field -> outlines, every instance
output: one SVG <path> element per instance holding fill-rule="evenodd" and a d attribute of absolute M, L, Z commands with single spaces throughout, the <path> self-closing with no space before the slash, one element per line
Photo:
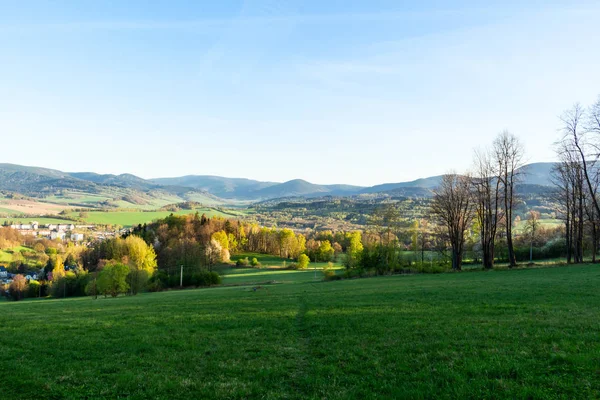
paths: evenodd
<path fill-rule="evenodd" d="M 600 268 L 587 266 L 431 275 L 398 276 L 333 282 L 280 284 L 255 291 L 246 286 L 168 292 L 110 299 L 79 299 L 9 302 L 0 302 L 0 372 L 3 378 L 2 395 L 8 398 L 292 398 L 592 398 L 600 396 Z"/>
<path fill-rule="evenodd" d="M 50 215 L 57 214 L 65 208 L 63 205 L 46 203 L 37 201 L 21 199 L 17 200 L 0 198 L 0 216 L 24 215 Z"/>
<path fill-rule="evenodd" d="M 180 215 L 186 215 L 195 213 L 197 211 L 201 214 L 205 213 L 208 217 L 217 216 L 224 216 L 223 212 L 208 208 L 193 210 L 184 210 L 175 212 L 165 211 L 150 211 L 146 212 L 142 211 L 116 211 L 112 212 L 92 211 L 87 212 L 87 217 L 84 218 L 85 222 L 90 224 L 109 225 L 120 225 L 126 227 L 134 225 L 152 222 L 154 220 L 166 217 L 171 214 Z M 73 213 L 72 216 L 76 217 L 80 213 Z"/>
<path fill-rule="evenodd" d="M 14 248 L 10 249 L 10 251 L 6 250 L 0 250 L 0 263 L 10 263 L 13 259 L 13 253 L 15 252 L 19 252 L 23 250 L 31 251 L 32 249 L 23 246 L 19 246 Z"/>

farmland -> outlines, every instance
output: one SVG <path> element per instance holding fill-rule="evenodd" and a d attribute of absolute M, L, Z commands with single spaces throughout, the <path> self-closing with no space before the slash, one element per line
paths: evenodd
<path fill-rule="evenodd" d="M 163 218 L 171 214 L 180 215 L 186 215 L 196 213 L 205 214 L 209 217 L 217 216 L 222 217 L 233 217 L 243 214 L 239 211 L 221 211 L 217 209 L 209 208 L 200 208 L 192 210 L 182 210 L 174 212 L 168 211 L 89 211 L 84 213 L 81 217 L 79 212 L 71 212 L 67 214 L 68 218 L 54 217 L 10 217 L 0 218 L 0 225 L 6 222 L 21 223 L 28 223 L 33 220 L 37 221 L 41 224 L 73 223 L 74 220 L 80 223 L 99 225 L 119 225 L 124 227 L 128 227 L 139 224 L 147 223 L 157 219 Z"/>
<path fill-rule="evenodd" d="M 174 212 L 166 211 L 113 211 L 109 212 L 99 211 L 90 211 L 82 218 L 86 223 L 100 225 L 120 225 L 126 227 L 139 224 L 147 223 L 157 219 L 163 218 L 171 214 L 180 215 L 185 215 L 192 214 L 196 212 L 200 214 L 205 214 L 210 217 L 214 216 L 218 216 L 222 217 L 227 216 L 231 217 L 231 215 L 225 213 L 211 208 L 200 208 L 193 210 L 182 210 Z M 70 216 L 76 218 L 79 213 L 71 213 Z"/>
<path fill-rule="evenodd" d="M 3 397 L 92 398 L 106 397 L 159 398 L 373 398 L 591 398 L 600 396 L 599 358 L 600 270 L 596 265 L 569 267 L 386 277 L 332 282 L 312 282 L 300 273 L 290 282 L 255 291 L 243 286 L 167 292 L 112 299 L 77 298 L 64 300 L 0 302 L 0 349 Z M 44 340 L 26 340 L 44 332 Z"/>

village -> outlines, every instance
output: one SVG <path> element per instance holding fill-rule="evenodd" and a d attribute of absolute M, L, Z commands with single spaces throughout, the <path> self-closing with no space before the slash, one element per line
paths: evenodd
<path fill-rule="evenodd" d="M 119 236 L 127 232 L 127 228 L 115 231 L 106 229 L 106 227 L 97 225 L 78 225 L 71 223 L 58 224 L 54 223 L 41 224 L 35 220 L 28 223 L 21 223 L 5 224 L 3 228 L 9 228 L 17 232 L 21 240 L 22 249 L 17 251 L 10 249 L 6 249 L 12 257 L 12 261 L 0 261 L 0 285 L 10 285 L 17 274 L 23 275 L 27 282 L 35 281 L 43 277 L 45 264 L 34 266 L 24 260 L 20 261 L 22 254 L 31 253 L 24 249 L 34 248 L 37 243 L 50 243 L 59 248 L 74 247 L 86 247 L 95 242 Z M 65 271 L 70 271 L 75 269 L 78 265 L 65 263 L 64 267 Z M 44 246 L 44 251 L 48 250 L 48 246 Z"/>

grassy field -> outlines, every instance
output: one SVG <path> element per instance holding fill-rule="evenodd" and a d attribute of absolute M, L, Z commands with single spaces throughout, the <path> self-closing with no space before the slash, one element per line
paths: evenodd
<path fill-rule="evenodd" d="M 32 249 L 24 246 L 18 246 L 9 250 L 0 250 L 0 263 L 7 264 L 13 261 L 13 253 L 18 252 L 22 251 L 20 250 L 32 251 Z"/>
<path fill-rule="evenodd" d="M 94 211 L 86 212 L 87 216 L 85 220 L 88 224 L 111 225 L 120 225 L 126 227 L 134 225 L 152 222 L 154 220 L 166 217 L 172 213 L 176 215 L 184 215 L 193 214 L 197 211 L 201 214 L 205 214 L 210 217 L 217 216 L 226 216 L 226 214 L 211 208 L 201 208 L 203 209 L 191 210 L 183 210 L 175 212 L 167 211 L 116 211 L 112 212 Z M 72 217 L 78 217 L 80 213 L 72 213 Z"/>
<path fill-rule="evenodd" d="M 2 396 L 8 398 L 243 398 L 286 399 L 322 398 L 335 399 L 358 398 L 596 398 L 600 396 L 600 269 L 597 265 L 523 270 L 384 277 L 346 281 L 273 285 L 255 292 L 246 286 L 158 293 L 112 299 L 75 299 L 0 303 L 0 372 L 3 377 Z"/>
<path fill-rule="evenodd" d="M 287 259 L 271 255 L 256 253 L 246 252 L 231 256 L 231 260 L 234 262 L 239 259 L 242 259 L 246 257 L 250 260 L 253 258 L 255 258 L 260 262 L 262 267 L 283 267 L 284 265 L 288 266 L 296 261 L 292 259 Z M 323 262 L 310 262 L 309 269 L 316 268 L 314 267 L 321 269 L 329 263 Z M 333 263 L 335 268 L 341 268 L 342 264 L 338 261 Z"/>
<path fill-rule="evenodd" d="M 301 283 L 322 281 L 323 275 L 320 269 L 315 270 L 311 268 L 304 270 L 291 270 L 269 269 L 243 268 L 229 268 L 219 271 L 223 276 L 223 285 L 230 285 L 253 284 L 280 283 Z"/>

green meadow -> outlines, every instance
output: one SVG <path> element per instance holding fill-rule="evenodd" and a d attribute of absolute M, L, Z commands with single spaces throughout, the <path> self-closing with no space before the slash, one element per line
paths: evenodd
<path fill-rule="evenodd" d="M 134 225 L 152 222 L 157 219 L 165 218 L 171 214 L 178 215 L 183 215 L 194 214 L 196 211 L 201 214 L 205 214 L 209 217 L 217 216 L 222 217 L 230 216 L 230 215 L 211 208 L 200 208 L 196 210 L 183 210 L 175 212 L 167 211 L 112 211 L 108 212 L 104 211 L 90 211 L 86 212 L 87 216 L 83 218 L 86 223 L 101 225 L 120 225 L 125 227 L 129 227 Z M 72 213 L 71 216 L 78 217 L 80 213 Z"/>
<path fill-rule="evenodd" d="M 261 286 L 256 292 L 250 285 L 144 294 L 133 297 L 0 302 L 0 351 L 3 398 L 182 398 L 346 399 L 351 398 L 427 399 L 432 398 L 519 398 L 546 399 L 599 398 L 600 392 L 600 268 L 596 265 L 495 271 L 398 276 L 315 283 L 301 272 L 289 274 L 288 283 Z M 243 270 L 225 277 L 224 282 L 252 271 Z M 270 271 L 254 270 L 259 275 Z"/>

